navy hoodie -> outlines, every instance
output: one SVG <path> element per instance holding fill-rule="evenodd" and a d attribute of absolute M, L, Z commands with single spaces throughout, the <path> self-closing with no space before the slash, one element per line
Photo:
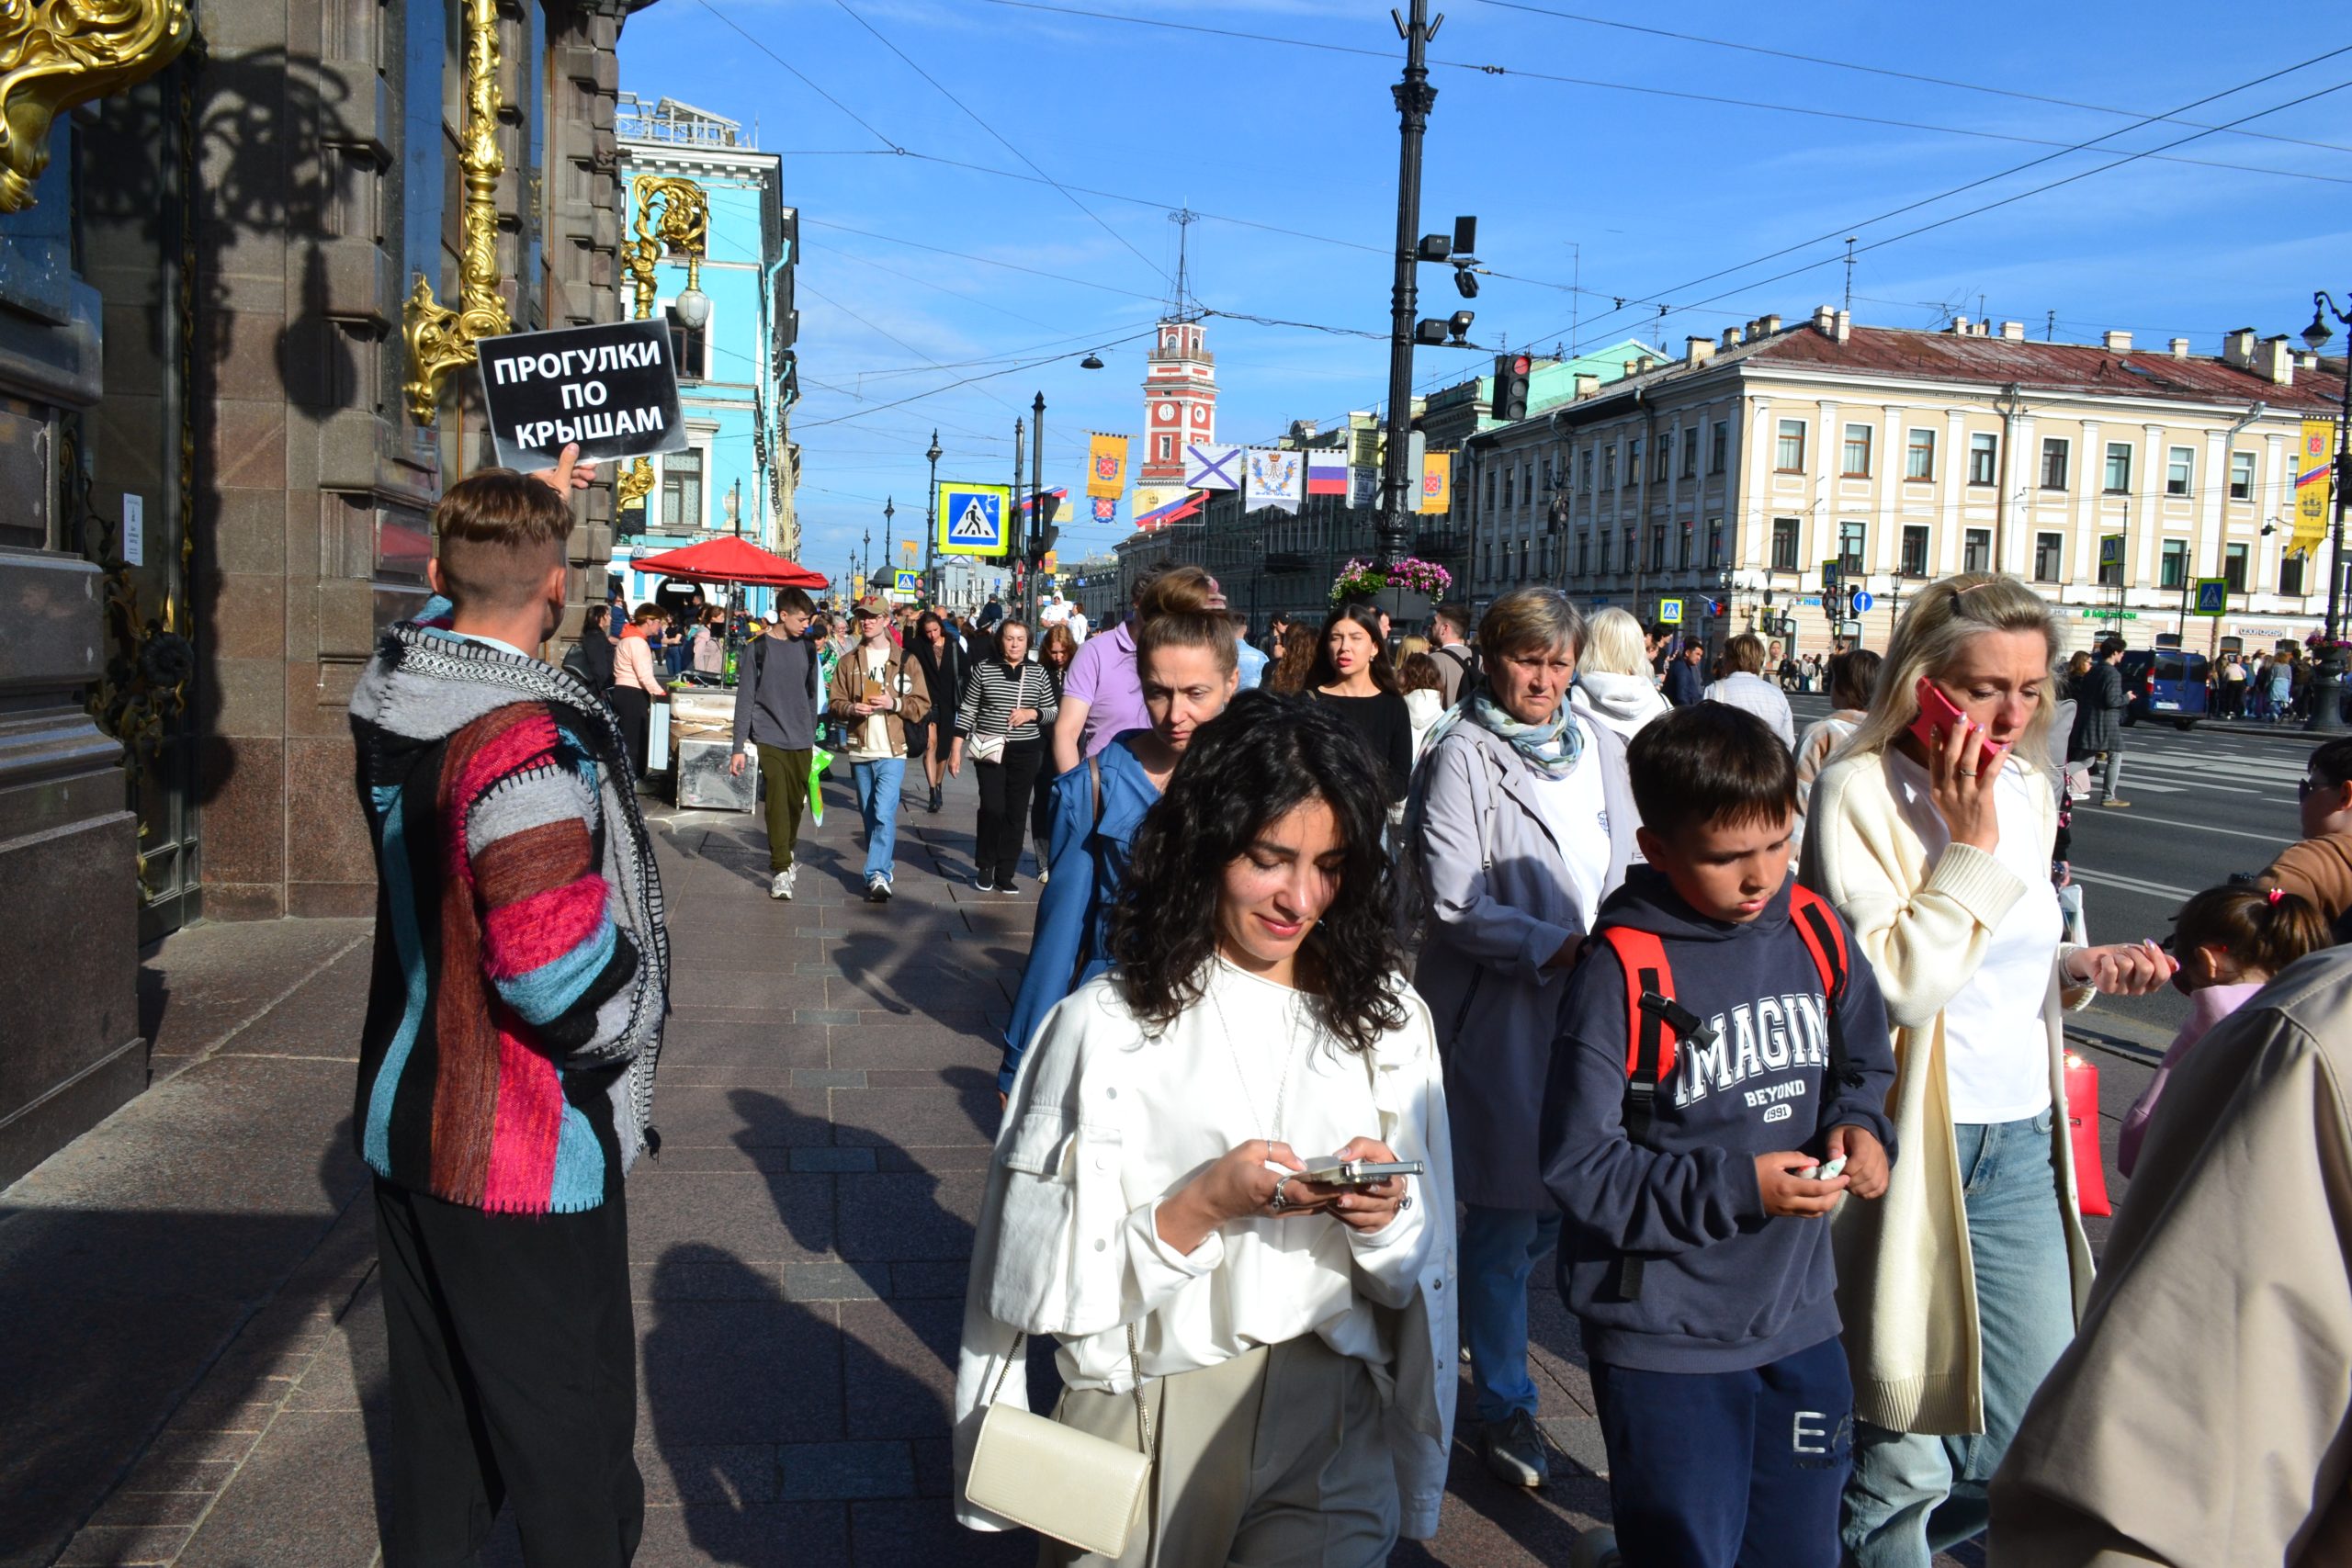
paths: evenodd
<path fill-rule="evenodd" d="M 1894 1156 L 1894 1130 L 1884 1108 L 1895 1072 L 1880 987 L 1842 921 L 1849 969 L 1840 1017 L 1851 1083 L 1830 1081 L 1826 1000 L 1818 968 L 1792 919 L 1787 886 L 1752 923 L 1725 923 L 1698 914 L 1656 869 L 1636 866 L 1602 907 L 1595 927 L 1627 926 L 1660 936 L 1679 1003 L 1717 1032 L 1712 1052 L 1678 1041 L 1676 1067 L 1657 1097 L 1645 1145 L 1632 1144 L 1623 1123 L 1628 1046 L 1627 982 L 1615 951 L 1597 939 L 1568 983 L 1548 1079 L 1540 1135 L 1544 1182 L 1566 1215 L 1558 1247 L 1559 1288 L 1582 1324 L 1589 1354 L 1619 1366 L 1676 1373 L 1750 1370 L 1816 1345 L 1839 1333 L 1828 1218 L 1766 1215 L 1752 1160 L 1759 1155 L 1797 1148 L 1821 1157 L 1829 1129 L 1842 1123 L 1870 1129 Z M 1620 1262 L 1630 1251 L 1645 1258 L 1637 1300 L 1620 1299 Z"/>

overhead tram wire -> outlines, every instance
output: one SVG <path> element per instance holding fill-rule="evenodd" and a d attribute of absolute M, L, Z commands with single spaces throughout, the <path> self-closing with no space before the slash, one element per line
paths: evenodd
<path fill-rule="evenodd" d="M 1475 0 L 1496 8 L 1544 16 L 1590 26 L 1892 79 L 2125 118 L 2136 118 L 2141 112 L 2036 93 L 1704 36 L 1529 4 L 1522 0 Z M 2232 135 L 2336 152 L 2352 152 L 2352 145 L 2234 129 Z M 2166 116 L 2167 120 L 2206 130 L 2222 129 Z"/>
<path fill-rule="evenodd" d="M 802 214 L 802 225 L 819 227 L 949 256 L 961 260 L 1023 273 L 1057 282 L 1157 303 L 1164 297 L 1045 271 L 1016 264 L 880 233 Z"/>
<path fill-rule="evenodd" d="M 1015 373 L 1078 356 L 1080 350 L 1067 351 L 962 378 L 951 383 L 886 402 L 875 404 L 826 419 L 800 423 L 796 428 L 803 432 L 841 423 L 944 394 L 978 381 Z M 1098 347 L 1115 346 L 1151 336 L 1156 329 L 1147 329 L 1124 337 L 1099 343 Z"/>
<path fill-rule="evenodd" d="M 884 144 L 883 150 L 894 152 L 901 150 L 897 143 L 760 39 L 707 0 L 696 0 L 706 10 L 785 69 L 797 79 Z"/>
<path fill-rule="evenodd" d="M 1429 66 L 1603 91 L 1638 95 L 2033 146 L 2065 147 L 2054 140 L 1883 117 L 1601 79 L 1569 76 L 1498 64 L 1431 58 Z M 1043 0 L 982 0 L 985 4 L 1222 38 L 1389 61 L 1389 53 L 1367 48 L 1052 4 Z M 2176 159 L 2167 161 L 2228 171 L 2329 183 L 2352 184 L 2352 177 L 2199 159 Z M 2173 117 L 2156 116 L 2142 122 Z"/>
<path fill-rule="evenodd" d="M 978 114 L 844 0 L 833 0 L 836 5 L 989 135 L 1063 195 L 1069 203 L 1165 280 L 1169 275 L 1097 214 L 1002 134 L 988 119 Z"/>
<path fill-rule="evenodd" d="M 2202 106 L 2240 93 L 2352 51 L 2352 45 L 2346 45 L 2203 96 L 2179 107 L 2080 141 L 2074 145 L 1979 177 L 1914 200 L 1857 222 L 1840 223 L 1830 231 L 1741 263 L 1723 268 L 1677 285 L 1652 297 L 1622 296 L 1624 302 L 1615 310 L 1580 323 L 1585 329 L 1621 312 L 1629 306 L 1658 306 L 1677 310 L 1690 309 L 1691 305 L 1673 306 L 1668 297 L 1770 263 L 1808 247 L 1858 233 L 1861 230 L 2040 166 L 2075 152 L 2086 151 L 2114 137 L 2163 119 L 2168 119 Z M 2100 172 L 2162 152 L 2162 148 L 2132 154 L 2087 173 Z M 2218 127 L 2211 130 L 2200 130 L 2166 146 L 2177 145 L 2209 135 L 2227 127 Z M 2258 113 L 2267 115 L 2308 100 L 2298 99 Z M 1537 333 L 1530 341 L 1539 342 L 1565 328 Z M 1810 265 L 1798 270 L 1812 270 Z M 1758 286 L 1747 283 L 1743 288 Z M 2325 96 L 2324 92 L 2310 96 Z"/>

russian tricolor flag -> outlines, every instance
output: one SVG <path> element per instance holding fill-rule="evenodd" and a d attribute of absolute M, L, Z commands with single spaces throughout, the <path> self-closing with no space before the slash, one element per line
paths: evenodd
<path fill-rule="evenodd" d="M 1347 451 L 1342 448 L 1311 450 L 1308 454 L 1306 481 L 1306 494 L 1348 496 L 1351 489 Z"/>

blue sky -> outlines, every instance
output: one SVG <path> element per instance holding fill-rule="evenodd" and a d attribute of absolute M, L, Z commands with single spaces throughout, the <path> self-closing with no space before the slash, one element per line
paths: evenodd
<path fill-rule="evenodd" d="M 1984 4 L 1959 10 L 1820 3 L 1637 6 L 1625 0 L 1445 0 L 1425 175 L 1424 231 L 1475 212 L 1487 265 L 1472 336 L 1485 345 L 1681 339 L 1775 310 L 1792 320 L 1843 296 L 1843 237 L 1859 234 L 1854 315 L 1864 323 L 1923 327 L 1981 311 L 2083 342 L 2113 326 L 2213 353 L 2224 330 L 2299 333 L 2315 287 L 2348 287 L 2352 51 L 2323 27 L 2226 25 L 2209 6 Z M 785 199 L 800 209 L 802 514 L 807 564 L 835 576 L 893 496 L 900 537 L 920 535 L 930 432 L 939 429 L 944 479 L 1009 479 L 1012 420 L 1046 395 L 1048 482 L 1078 484 L 1085 430 L 1138 432 L 1144 333 L 1172 287 L 1179 205 L 1208 215 L 1190 229 L 1193 291 L 1207 309 L 1302 325 L 1212 318 L 1223 440 L 1271 441 L 1292 421 L 1382 406 L 1396 185 L 1398 40 L 1385 4 L 1270 0 L 1173 6 L 1145 0 L 1072 0 L 1059 10 L 978 0 L 664 0 L 629 20 L 621 45 L 621 86 L 757 123 L 761 148 L 784 152 Z M 1424 390 L 1478 372 L 1484 355 L 1421 349 L 1415 381 Z M 1460 306 L 1442 268 L 1422 268 L 1424 315 Z M 1121 537 L 1121 525 L 1065 529 L 1065 559 Z M 1074 10 L 1154 18 L 1246 38 L 1095 19 Z M 2086 177 L 1966 217 L 1968 210 L 2077 174 Z"/>

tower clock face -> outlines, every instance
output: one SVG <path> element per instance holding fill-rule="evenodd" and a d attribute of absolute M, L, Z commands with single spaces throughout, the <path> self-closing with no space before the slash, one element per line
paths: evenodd
<path fill-rule="evenodd" d="M 1175 403 L 1163 401 L 1157 407 L 1156 417 L 1159 423 L 1173 423 L 1177 417 L 1178 411 Z"/>

